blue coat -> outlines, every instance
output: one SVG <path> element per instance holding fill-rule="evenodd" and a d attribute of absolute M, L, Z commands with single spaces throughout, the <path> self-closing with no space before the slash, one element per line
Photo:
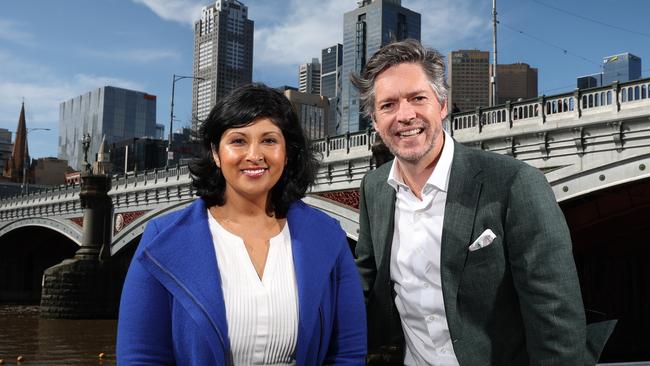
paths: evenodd
<path fill-rule="evenodd" d="M 118 326 L 117 359 L 119 365 L 156 365 L 160 364 L 197 365 L 228 365 L 230 346 L 221 281 L 204 201 L 198 198 L 189 207 L 153 220 L 148 224 L 130 266 L 122 293 Z M 287 218 L 291 236 L 299 305 L 299 322 L 296 355 L 297 365 L 364 365 L 366 352 L 366 319 L 363 296 L 358 273 L 343 231 L 335 220 L 299 201 L 291 205 Z"/>

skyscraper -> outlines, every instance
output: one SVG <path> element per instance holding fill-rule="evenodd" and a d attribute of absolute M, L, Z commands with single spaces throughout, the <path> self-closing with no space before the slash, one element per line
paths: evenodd
<path fill-rule="evenodd" d="M 538 89 L 538 72 L 537 68 L 531 68 L 527 63 L 516 63 L 512 64 L 497 64 L 497 73 L 499 80 L 497 87 L 497 104 L 502 104 L 508 101 L 515 101 L 519 99 L 527 99 L 537 97 Z"/>
<path fill-rule="evenodd" d="M 321 65 L 318 58 L 312 58 L 312 61 L 309 63 L 301 64 L 299 67 L 299 90 L 301 93 L 314 94 L 319 95 L 321 88 L 321 82 L 320 78 L 321 72 Z"/>
<path fill-rule="evenodd" d="M 248 9 L 244 4 L 236 0 L 217 0 L 214 4 L 203 8 L 201 18 L 195 22 L 193 76 L 200 79 L 193 79 L 192 124 L 193 128 L 197 128 L 197 122 L 205 119 L 216 102 L 238 86 L 252 82 L 253 42 L 253 36 L 254 22 L 247 17 Z"/>
<path fill-rule="evenodd" d="M 449 110 L 471 111 L 480 106 L 489 106 L 489 90 L 490 86 L 489 81 L 490 72 L 489 55 L 489 51 L 471 50 L 457 50 L 450 53 L 448 59 L 448 81 L 450 85 L 451 93 L 449 102 L 450 106 Z"/>
<path fill-rule="evenodd" d="M 88 163 L 92 163 L 104 135 L 108 144 L 118 141 L 135 137 L 153 137 L 156 133 L 156 96 L 141 92 L 109 86 L 104 86 L 68 100 L 60 104 L 59 119 L 59 145 L 58 158 L 67 160 L 73 169 L 78 170 L 82 169 L 83 155 L 81 141 L 85 133 L 89 133 L 91 137 L 91 143 L 88 155 Z"/>
<path fill-rule="evenodd" d="M 602 82 L 604 86 L 612 83 L 615 81 L 624 82 L 641 78 L 641 58 L 629 53 L 623 53 L 621 54 L 605 57 L 603 61 L 603 71 Z"/>
<path fill-rule="evenodd" d="M 330 109 L 327 135 L 335 135 L 337 132 L 337 127 L 340 123 L 341 119 L 340 101 L 341 95 L 341 83 L 342 55 L 343 47 L 340 43 L 330 47 L 324 48 L 321 53 L 321 96 L 329 98 Z"/>
<path fill-rule="evenodd" d="M 350 82 L 349 77 L 351 73 L 359 74 L 370 57 L 382 46 L 392 41 L 401 40 L 409 38 L 419 40 L 420 36 L 421 18 L 420 14 L 401 6 L 401 0 L 360 0 L 358 8 L 344 14 L 344 25 L 343 64 L 341 110 L 341 121 L 337 133 L 353 132 L 365 129 L 371 126 L 370 121 L 362 116 L 359 103 L 358 92 Z"/>

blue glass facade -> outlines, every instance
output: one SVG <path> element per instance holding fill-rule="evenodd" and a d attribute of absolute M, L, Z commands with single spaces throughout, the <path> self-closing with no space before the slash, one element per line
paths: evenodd
<path fill-rule="evenodd" d="M 420 14 L 403 7 L 400 1 L 392 0 L 375 0 L 371 2 L 365 0 L 360 7 L 344 14 L 344 30 L 341 102 L 341 122 L 338 127 L 337 133 L 355 132 L 371 127 L 371 121 L 363 117 L 359 105 L 358 93 L 348 78 L 351 73 L 360 73 L 367 60 L 382 46 L 392 41 L 410 38 L 420 40 L 421 18 Z"/>
<path fill-rule="evenodd" d="M 76 170 L 81 169 L 83 160 L 83 152 L 80 141 L 85 133 L 89 133 L 92 139 L 88 157 L 89 163 L 93 162 L 104 135 L 108 144 L 134 137 L 154 137 L 156 133 L 156 96 L 141 92 L 109 86 L 105 86 L 83 94 L 60 104 L 59 131 L 59 145 L 58 158 L 68 160 L 69 165 Z"/>
<path fill-rule="evenodd" d="M 629 53 L 624 53 L 622 54 L 606 57 L 603 61 L 603 71 L 602 82 L 604 86 L 612 83 L 615 81 L 624 82 L 641 78 L 641 58 Z"/>

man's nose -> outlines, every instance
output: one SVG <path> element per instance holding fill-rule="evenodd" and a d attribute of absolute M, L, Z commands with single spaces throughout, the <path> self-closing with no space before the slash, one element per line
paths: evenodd
<path fill-rule="evenodd" d="M 398 105 L 397 118 L 398 122 L 408 122 L 414 119 L 416 116 L 415 110 L 409 101 L 400 101 Z"/>

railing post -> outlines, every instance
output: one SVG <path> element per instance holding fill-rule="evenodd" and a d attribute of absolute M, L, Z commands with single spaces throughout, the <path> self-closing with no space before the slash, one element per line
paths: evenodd
<path fill-rule="evenodd" d="M 483 132 L 482 131 L 483 125 L 485 121 L 483 120 L 481 107 L 479 106 L 477 107 L 476 108 L 476 112 L 478 124 L 479 133 Z"/>
<path fill-rule="evenodd" d="M 540 114 L 542 121 L 543 125 L 546 121 L 546 99 L 544 94 L 540 95 L 542 96 L 539 96 L 538 100 L 540 104 Z"/>
<path fill-rule="evenodd" d="M 507 122 L 510 129 L 512 129 L 513 125 L 513 122 L 511 116 L 512 104 L 510 100 L 507 100 L 505 104 L 506 112 L 506 121 L 504 122 Z"/>
<path fill-rule="evenodd" d="M 620 110 L 620 99 L 621 101 L 620 94 L 620 84 L 617 80 L 612 83 L 612 89 L 615 99 L 614 108 L 615 106 L 615 112 L 619 112 Z"/>
<path fill-rule="evenodd" d="M 581 94 L 582 94 L 580 89 L 576 89 L 573 96 L 576 101 L 576 105 L 574 109 L 574 113 L 576 114 L 578 119 L 581 118 L 582 114 Z"/>

